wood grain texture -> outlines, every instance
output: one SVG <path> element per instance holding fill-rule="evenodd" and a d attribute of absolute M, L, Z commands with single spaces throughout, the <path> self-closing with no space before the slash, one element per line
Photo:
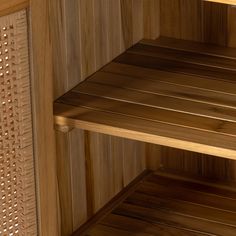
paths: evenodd
<path fill-rule="evenodd" d="M 230 5 L 220 4 L 215 2 L 223 2 L 221 1 L 210 1 L 175 1 L 163 0 L 161 3 L 161 35 L 171 37 L 185 39 L 190 39 L 196 41 L 207 42 L 235 47 L 236 43 L 235 42 L 236 37 L 235 32 L 235 8 Z M 177 150 L 172 150 L 168 149 L 164 154 L 166 158 L 163 166 L 167 169 L 170 167 L 171 171 L 179 171 L 179 174 L 186 171 L 193 174 L 197 174 L 212 177 L 221 176 L 220 179 L 231 180 L 235 180 L 235 162 L 226 160 L 221 160 L 220 158 L 208 157 L 204 158 L 202 155 L 192 154 L 188 152 L 180 152 Z"/>
<path fill-rule="evenodd" d="M 235 93 L 229 94 L 222 94 L 222 88 L 217 86 L 217 81 L 224 83 L 224 87 L 235 88 L 236 62 L 235 57 L 226 58 L 224 54 L 217 54 L 220 50 L 225 51 L 221 46 L 212 55 L 205 51 L 183 51 L 184 43 L 176 40 L 177 47 L 173 48 L 167 44 L 163 47 L 158 40 L 151 43 L 144 40 L 130 49 L 113 61 L 118 63 L 122 63 L 134 70 L 134 74 L 127 76 L 121 75 L 126 72 L 120 70 L 119 74 L 112 72 L 115 63 L 107 66 L 79 85 L 58 100 L 55 107 L 57 115 L 55 121 L 61 124 L 74 126 L 94 131 L 119 136 L 152 143 L 169 146 L 213 155 L 235 159 L 235 148 L 234 139 L 236 134 L 235 117 L 236 98 Z M 196 76 L 196 87 L 190 87 L 184 83 L 179 84 L 178 77 L 182 74 L 188 74 Z M 163 77 L 168 77 L 169 71 L 174 72 L 172 84 L 163 82 Z M 148 75 L 146 68 L 153 68 L 148 72 L 155 71 L 156 80 L 147 80 Z M 212 82 L 208 90 L 205 86 L 205 77 Z M 137 73 L 144 76 L 136 78 Z M 225 81 L 221 80 L 221 73 Z M 168 62 L 173 59 L 173 63 Z M 158 74 L 161 69 L 162 73 Z M 102 71 L 110 71 L 109 73 Z"/>
<path fill-rule="evenodd" d="M 236 47 L 236 8 L 231 6 L 229 6 L 228 9 L 228 35 L 229 33 L 228 40 L 228 45 L 231 47 Z"/>
<path fill-rule="evenodd" d="M 154 37 L 158 36 L 159 31 L 165 36 L 189 39 L 197 41 L 204 41 L 204 38 L 210 41 L 219 42 L 224 45 L 227 40 L 227 44 L 235 47 L 235 32 L 234 27 L 235 17 L 235 11 L 233 7 L 228 7 L 228 37 L 216 34 L 226 32 L 224 25 L 226 17 L 225 6 L 209 7 L 213 16 L 205 14 L 205 17 L 208 22 L 206 27 L 203 22 L 204 17 L 204 6 L 203 1 L 188 1 L 190 0 L 177 1 L 161 0 L 160 5 L 161 9 L 158 8 L 158 1 L 144 0 L 142 4 L 140 0 L 126 1 L 112 0 L 84 1 L 75 0 L 71 1 L 61 1 L 60 7 L 54 8 L 57 12 L 58 20 L 62 22 L 58 26 L 60 30 L 55 31 L 54 39 L 59 40 L 58 45 L 62 41 L 59 53 L 56 46 L 54 53 L 54 75 L 58 75 L 54 79 L 54 98 L 57 98 L 93 73 L 102 66 L 117 56 L 125 50 L 125 45 L 130 46 L 135 42 L 144 37 Z M 189 152 L 179 151 L 175 149 L 161 148 L 161 150 L 156 146 L 148 145 L 147 152 L 153 157 L 146 162 L 154 169 L 162 167 L 168 171 L 185 172 L 192 174 L 208 176 L 231 180 L 236 179 L 233 162 Z M 124 148 L 118 148 L 126 146 L 126 141 L 118 138 L 118 140 L 110 143 L 117 152 L 117 157 L 113 157 L 116 163 L 123 154 Z M 196 78 L 191 76 L 181 75 L 178 79 L 185 82 L 188 81 L 190 86 L 196 83 Z M 210 38 L 211 35 L 206 35 L 207 30 L 212 31 L 216 38 Z M 214 22 L 221 25 L 220 30 L 210 24 Z M 130 166 L 130 173 L 135 173 L 129 161 L 126 165 Z M 157 23 L 159 19 L 157 12 L 160 11 L 161 27 Z M 120 168 L 117 168 L 117 175 L 120 180 L 121 173 Z M 117 68 L 118 73 L 122 70 L 128 72 L 127 68 Z M 65 61 L 58 57 L 67 53 Z M 102 141 L 107 143 L 107 140 L 101 136 L 101 147 L 103 147 Z M 131 149 L 139 149 L 139 144 L 134 148 L 127 147 L 128 151 Z M 215 15 L 212 9 L 218 9 L 218 13 Z M 99 20 L 99 25 L 95 23 L 95 18 Z M 162 158 L 160 158 L 160 151 L 163 152 Z M 223 90 L 222 84 L 217 86 Z M 171 78 L 171 73 L 165 79 Z M 97 135 L 91 132 L 87 132 L 92 135 Z M 158 156 L 158 161 L 155 160 L 155 156 Z M 78 139 L 83 140 L 83 135 Z M 76 217 L 78 226 L 78 214 Z M 207 86 L 211 87 L 211 82 Z M 232 88 L 227 89 L 232 92 Z M 140 159 L 138 163 L 143 163 Z M 119 183 L 116 188 L 119 189 Z M 145 73 L 150 74 L 147 70 Z M 94 5 L 97 6 L 95 10 Z M 128 30 L 133 32 L 126 32 Z"/>
<path fill-rule="evenodd" d="M 162 0 L 161 3 L 161 36 L 171 37 L 190 40 L 206 42 L 227 46 L 233 46 L 235 45 L 230 43 L 234 40 L 234 33 L 233 26 L 235 21 L 233 12 L 234 10 L 233 6 L 228 5 L 224 4 L 216 3 L 209 1 L 195 0 L 191 1 L 185 0 Z"/>
<path fill-rule="evenodd" d="M 78 129 L 72 131 L 68 133 L 64 133 L 60 131 L 56 131 L 57 151 L 57 156 L 58 160 L 57 165 L 57 171 L 59 186 L 61 225 L 61 235 L 71 235 L 73 231 L 77 229 L 81 224 L 85 223 L 88 217 L 87 197 L 86 176 L 86 161 L 85 157 L 86 153 L 84 149 L 85 148 L 84 139 L 84 131 Z"/>
<path fill-rule="evenodd" d="M 72 172 L 71 169 L 71 162 L 69 159 L 70 157 L 69 152 L 69 148 L 68 144 L 69 140 L 68 133 L 63 133 L 59 131 L 57 131 L 56 136 L 56 140 L 57 146 L 56 146 L 58 162 L 57 160 L 57 173 L 59 185 L 59 192 L 60 196 L 59 200 L 60 202 L 61 228 L 61 235 L 70 235 L 73 231 L 73 211 L 71 198 L 72 194 L 72 188 L 70 176 Z"/>
<path fill-rule="evenodd" d="M 142 163 L 145 162 L 145 153 L 138 149 L 140 145 L 136 142 L 132 141 L 124 140 L 120 138 L 93 132 L 88 132 L 89 140 L 88 146 L 89 150 L 89 163 L 87 164 L 87 168 L 91 168 L 91 174 L 92 178 L 90 178 L 91 183 L 87 182 L 87 188 L 93 188 L 88 194 L 94 193 L 89 198 L 92 202 L 93 210 L 92 214 L 94 214 L 98 211 L 127 185 L 137 177 L 141 173 L 145 170 L 145 165 Z M 136 161 L 133 161 L 131 166 L 128 164 L 131 157 L 134 158 L 136 157 Z M 131 169 L 135 172 L 130 174 Z"/>
<path fill-rule="evenodd" d="M 189 40 L 201 41 L 202 37 L 201 26 L 202 5 L 201 1 L 197 0 L 190 1 L 186 0 L 161 0 L 161 9 L 160 14 L 161 23 L 160 21 L 161 34 L 162 36 L 178 38 Z"/>
<path fill-rule="evenodd" d="M 203 17 L 202 22 L 203 20 L 203 40 L 204 42 L 227 46 L 228 44 L 228 23 L 227 19 L 228 17 L 227 12 L 228 6 L 223 4 L 216 4 L 208 2 L 204 2 L 203 7 Z"/>
<path fill-rule="evenodd" d="M 51 20 L 52 24 L 51 29 L 53 55 L 53 67 L 54 89 L 54 98 L 64 93 L 66 89 L 71 88 L 76 84 L 80 82 L 81 74 L 81 69 L 80 62 L 81 64 L 80 35 L 80 26 L 81 28 L 79 13 L 79 1 L 75 0 L 69 2 L 67 1 L 62 0 L 54 2 L 54 6 L 51 10 Z"/>
<path fill-rule="evenodd" d="M 128 47 L 132 46 L 136 42 L 142 39 L 144 27 L 143 20 L 143 0 L 131 0 L 127 1 L 113 0 L 100 0 L 96 1 L 92 0 L 86 1 L 77 0 L 69 1 L 61 0 L 55 2 L 52 9 L 51 20 L 53 22 L 51 35 L 53 40 L 53 59 L 54 97 L 55 99 L 63 94 L 120 54 Z M 81 133 L 80 135 L 75 135 L 76 131 L 69 131 L 75 134 L 68 137 L 64 136 L 65 140 L 60 142 L 65 142 L 69 146 L 68 150 L 74 150 L 74 155 L 70 154 L 72 158 L 80 157 L 85 158 L 86 168 L 86 173 L 81 174 L 85 179 L 87 187 L 86 203 L 82 199 L 82 187 L 79 188 L 76 179 L 78 175 L 76 171 L 78 164 L 71 165 L 76 169 L 71 169 L 71 176 L 77 187 L 72 187 L 71 199 L 72 203 L 67 203 L 71 206 L 80 200 L 86 206 L 86 210 L 78 211 L 78 203 L 72 215 L 68 207 L 68 219 L 66 219 L 66 213 L 61 219 L 67 220 L 73 217 L 74 224 L 68 222 L 64 227 L 77 227 L 82 224 L 87 217 L 91 217 L 101 207 L 118 192 L 124 187 L 124 168 L 125 170 L 125 181 L 127 185 L 144 167 L 145 158 L 142 154 L 136 156 L 135 167 L 131 165 L 131 156 L 137 150 L 143 149 L 143 145 L 137 142 L 132 142 L 132 148 L 128 141 L 117 138 L 101 135 L 90 132 Z M 129 161 L 124 165 L 123 158 L 126 149 L 129 154 Z M 68 182 L 59 182 L 61 190 L 68 189 Z M 104 180 L 103 188 L 99 189 L 98 180 Z M 84 148 L 85 156 L 79 153 L 78 142 L 82 150 Z M 62 139 L 63 135 L 58 135 L 58 140 Z M 101 171 L 105 176 L 97 175 Z M 111 170 L 115 171 L 115 175 L 111 174 Z M 98 156 L 92 149 L 97 150 Z M 104 162 L 110 160 L 109 165 Z M 102 163 L 97 163 L 100 158 Z M 112 146 L 107 149 L 108 144 Z M 104 178 L 109 175 L 111 178 Z M 62 197 L 66 193 L 61 193 Z"/>
<path fill-rule="evenodd" d="M 77 229 L 93 216 L 140 174 L 145 170 L 145 145 L 132 141 L 124 140 L 118 137 L 114 137 L 97 133 L 85 131 L 79 129 L 75 129 L 67 133 L 63 133 L 57 130 L 57 153 L 58 161 L 57 166 L 59 186 L 60 195 L 61 235 L 70 235 Z"/>
<path fill-rule="evenodd" d="M 136 188 L 134 192 L 130 192 L 122 202 L 118 203 L 116 207 L 106 216 L 102 218 L 95 224 L 85 231 L 78 234 L 78 230 L 74 235 L 87 235 L 91 236 L 110 235 L 140 235 L 144 236 L 159 235 L 181 235 L 185 236 L 222 235 L 234 235 L 236 231 L 235 219 L 236 215 L 234 203 L 236 195 L 235 191 L 223 189 L 212 184 L 207 184 L 202 181 L 196 182 L 189 179 L 178 179 L 177 176 L 169 176 L 152 174 L 144 179 Z"/>
<path fill-rule="evenodd" d="M 0 9 L 0 16 L 2 16 L 7 15 L 20 10 L 27 8 L 29 6 L 29 2 L 31 2 L 28 0 L 1 0 Z"/>
<path fill-rule="evenodd" d="M 155 39 L 159 37 L 160 33 L 160 27 L 159 29 L 160 23 L 160 1 L 158 0 L 143 0 L 143 17 L 144 33 L 144 38 Z"/>
<path fill-rule="evenodd" d="M 96 1 L 92 0 L 86 1 L 77 0 L 69 1 L 61 0 L 57 2 L 52 10 L 52 21 L 56 23 L 52 29 L 52 33 L 54 40 L 53 48 L 54 72 L 54 98 L 57 98 L 109 62 L 129 47 L 143 38 L 143 33 L 149 22 L 143 23 L 143 17 L 144 13 L 143 8 L 143 0 L 131 0 L 127 1 L 117 0 L 100 0 Z M 158 7 L 150 1 L 145 5 L 154 11 L 153 6 L 158 12 Z M 152 30 L 155 32 L 154 24 L 159 22 L 152 18 Z"/>
<path fill-rule="evenodd" d="M 42 0 L 34 0 L 30 2 L 31 6 L 31 22 L 31 35 L 32 74 L 32 92 L 34 128 L 35 155 L 36 161 L 37 182 L 38 188 L 38 201 L 39 224 L 38 226 L 40 235 L 45 236 L 56 236 L 60 235 L 60 231 L 59 220 L 60 214 L 58 210 L 58 197 L 55 144 L 53 117 L 53 92 L 52 69 L 52 47 L 50 39 L 49 15 L 50 13 L 50 2 Z"/>
<path fill-rule="evenodd" d="M 228 4 L 232 5 L 236 5 L 236 1 L 234 0 L 203 0 L 205 1 L 219 3 Z"/>

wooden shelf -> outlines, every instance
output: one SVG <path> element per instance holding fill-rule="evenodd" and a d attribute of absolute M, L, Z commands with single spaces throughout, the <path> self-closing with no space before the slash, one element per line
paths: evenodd
<path fill-rule="evenodd" d="M 79 230 L 72 235 L 75 236 L 79 235 L 84 236 L 122 236 L 120 235 L 129 236 L 141 235 L 145 236 L 158 235 L 162 236 L 167 235 L 196 236 L 212 235 L 225 236 L 234 236 L 236 232 L 236 209 L 235 205 L 236 195 L 235 191 L 223 189 L 216 186 L 209 185 L 199 182 L 194 182 L 189 179 L 179 179 L 175 176 L 165 176 L 158 174 L 152 174 L 139 183 L 131 190 L 126 195 L 113 209 L 107 212 L 104 208 L 104 215 L 100 214 L 101 218 L 96 220 L 96 224 L 92 224 L 85 230 Z"/>
<path fill-rule="evenodd" d="M 232 49 L 166 38 L 161 38 L 157 40 L 144 40 L 131 48 L 92 76 L 56 101 L 54 105 L 55 125 L 67 126 L 138 140 L 222 157 L 236 159 L 236 50 Z"/>

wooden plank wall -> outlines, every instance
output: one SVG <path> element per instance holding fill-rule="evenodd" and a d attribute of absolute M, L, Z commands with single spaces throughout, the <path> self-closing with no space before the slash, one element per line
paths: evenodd
<path fill-rule="evenodd" d="M 159 14 L 153 14 L 159 11 L 159 0 L 85 0 L 62 0 L 58 1 L 52 1 L 51 16 L 53 48 L 54 74 L 54 98 L 56 99 L 103 66 L 125 50 L 146 36 L 150 38 L 157 38 L 159 34 Z M 145 144 L 138 142 L 80 130 L 73 130 L 68 133 L 56 132 L 57 148 L 57 166 L 61 215 L 61 235 L 69 235 L 97 211 L 136 177 L 146 169 L 146 155 Z"/>
<path fill-rule="evenodd" d="M 191 40 L 216 44 L 226 46 L 236 47 L 236 10 L 234 7 L 222 4 L 200 1 L 202 0 L 161 0 L 160 8 L 161 16 L 160 31 L 162 36 Z M 161 168 L 166 171 L 197 176 L 201 176 L 217 180 L 228 181 L 236 181 L 236 162 L 220 158 L 179 150 L 163 147 L 148 145 L 149 155 L 147 156 L 148 160 L 147 160 L 149 168 L 156 170 L 156 169 Z"/>

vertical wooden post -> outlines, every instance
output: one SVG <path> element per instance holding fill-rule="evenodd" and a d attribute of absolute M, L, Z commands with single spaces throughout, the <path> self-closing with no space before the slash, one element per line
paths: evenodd
<path fill-rule="evenodd" d="M 55 140 L 53 126 L 53 89 L 52 66 L 52 53 L 50 37 L 50 7 L 51 1 L 45 0 L 31 0 L 31 13 L 30 11 L 31 26 L 32 48 L 31 46 L 32 62 L 32 93 L 33 107 L 34 131 L 35 151 L 37 175 L 38 197 L 39 229 L 40 236 L 58 236 L 60 235 L 58 203 L 58 194 L 56 170 Z"/>

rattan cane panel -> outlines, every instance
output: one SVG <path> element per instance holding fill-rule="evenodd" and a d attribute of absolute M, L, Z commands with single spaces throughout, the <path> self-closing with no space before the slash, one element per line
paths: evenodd
<path fill-rule="evenodd" d="M 37 235 L 35 188 L 34 165 L 33 154 L 32 131 L 30 92 L 30 86 L 27 26 L 27 22 L 26 11 L 22 11 L 0 18 L 0 109 L 0 236 L 23 235 Z"/>

